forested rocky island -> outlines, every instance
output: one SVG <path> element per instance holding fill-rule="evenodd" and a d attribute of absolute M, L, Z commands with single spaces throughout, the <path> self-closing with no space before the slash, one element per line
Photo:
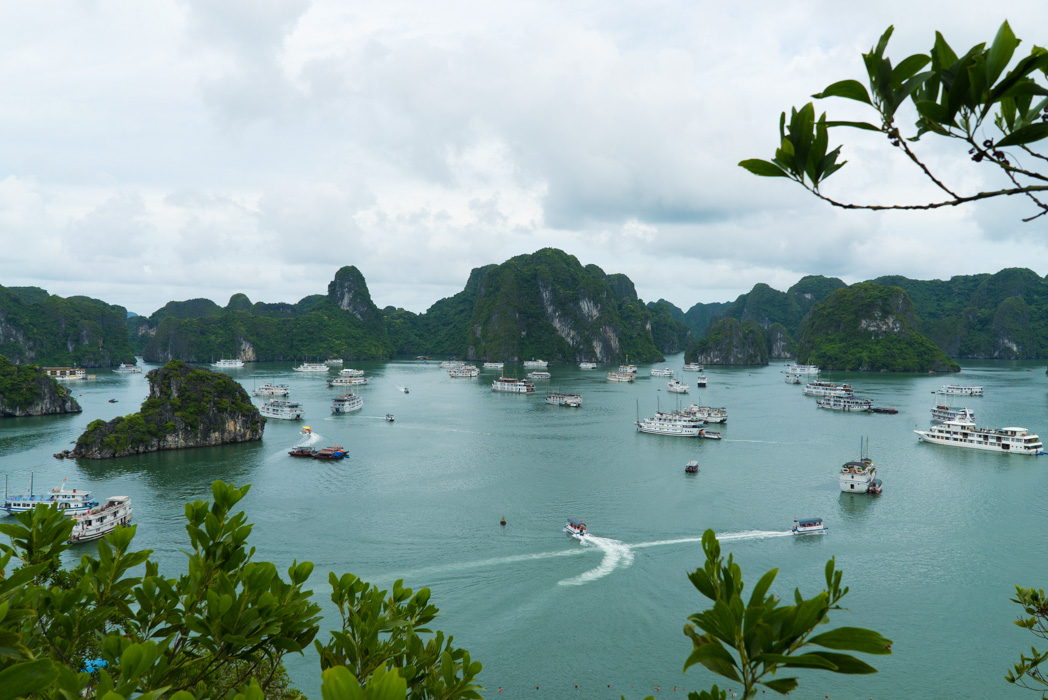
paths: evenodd
<path fill-rule="evenodd" d="M 0 354 L 0 417 L 25 417 L 69 413 L 80 413 L 82 409 L 71 393 L 36 365 L 16 365 Z"/>
<path fill-rule="evenodd" d="M 262 439 L 265 421 L 244 389 L 229 376 L 200 367 L 195 367 L 176 360 L 148 373 L 149 394 L 138 413 L 114 418 L 110 421 L 94 420 L 77 440 L 72 456 L 93 459 L 104 459 L 160 451 L 255 441 Z"/>

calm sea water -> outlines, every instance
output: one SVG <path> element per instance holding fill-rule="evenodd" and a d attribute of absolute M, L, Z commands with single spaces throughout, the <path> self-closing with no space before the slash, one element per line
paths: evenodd
<path fill-rule="evenodd" d="M 495 394 L 489 388 L 496 371 L 483 371 L 478 379 L 452 379 L 433 362 L 356 363 L 371 375 L 362 412 L 331 416 L 329 400 L 346 389 L 327 388 L 324 378 L 292 372 L 290 363 L 260 364 L 229 372 L 248 389 L 267 381 L 288 383 L 307 411 L 303 424 L 269 420 L 263 442 L 96 462 L 55 460 L 90 420 L 134 412 L 148 391 L 145 377 L 96 370 L 97 378 L 74 386 L 83 415 L 0 421 L 0 462 L 12 492 L 24 490 L 33 471 L 37 491 L 59 484 L 91 489 L 97 497 L 132 495 L 139 548 L 152 548 L 168 576 L 184 571 L 184 502 L 209 496 L 213 479 L 253 485 L 243 505 L 254 524 L 255 555 L 286 569 L 293 559 L 314 561 L 313 589 L 331 619 L 327 571 L 351 572 L 385 588 L 399 577 L 410 587 L 430 587 L 443 615 L 436 624 L 485 665 L 480 678 L 489 698 L 639 698 L 651 693 L 672 698 L 721 681 L 700 667 L 680 673 L 691 646 L 681 631 L 688 615 L 707 606 L 685 575 L 703 562 L 699 538 L 712 527 L 741 566 L 749 588 L 769 568 L 780 569 L 773 591 L 789 600 L 795 587 L 810 596 L 822 588 L 824 563 L 834 555 L 851 591 L 833 623 L 871 627 L 894 640 L 893 656 L 872 659 L 880 674 L 860 678 L 804 671 L 795 698 L 1030 697 L 1003 681 L 1003 674 L 1034 639 L 1012 624 L 1014 585 L 1048 587 L 1044 534 L 1048 528 L 1048 458 L 991 454 L 919 443 L 912 429 L 929 425 L 935 389 L 946 382 L 984 385 L 985 397 L 949 397 L 949 403 L 974 408 L 980 426 L 1025 426 L 1048 438 L 1048 395 L 1043 362 L 966 362 L 959 377 L 829 373 L 824 379 L 851 382 L 858 393 L 899 409 L 899 415 L 844 414 L 822 410 L 795 385 L 785 385 L 781 367 L 709 369 L 709 388 L 692 390 L 685 400 L 729 409 L 721 442 L 638 434 L 634 418 L 679 403 L 662 378 L 648 378 L 645 364 L 635 384 L 607 383 L 603 373 L 554 364 L 534 396 Z M 886 490 L 879 498 L 840 493 L 836 473 L 843 462 L 857 457 L 865 436 Z M 319 443 L 348 446 L 351 459 L 326 463 L 288 457 L 304 423 L 322 436 Z M 319 698 L 319 665 L 311 653 L 290 661 L 291 675 L 307 694 Z M 789 537 L 793 517 L 822 516 L 830 529 L 824 536 Z M 541 398 L 546 388 L 583 394 L 581 409 L 545 405 Z M 561 530 L 567 516 L 584 517 L 594 542 L 582 545 Z M 690 459 L 700 460 L 700 474 L 683 474 Z M 679 370 L 684 361 L 677 355 L 666 364 Z"/>

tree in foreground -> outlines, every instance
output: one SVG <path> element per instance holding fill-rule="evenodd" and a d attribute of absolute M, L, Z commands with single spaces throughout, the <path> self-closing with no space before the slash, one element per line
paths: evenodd
<path fill-rule="evenodd" d="M 1041 640 L 1048 640 L 1048 598 L 1043 590 L 1016 586 L 1017 597 L 1010 600 L 1022 607 L 1025 614 L 1015 621 L 1016 625 L 1028 630 Z M 1010 683 L 1042 693 L 1042 698 L 1048 698 L 1048 679 L 1041 668 L 1041 664 L 1048 661 L 1048 652 L 1040 652 L 1032 646 L 1030 656 L 1020 654 L 1020 662 L 1013 665 L 1013 670 L 1008 672 L 1005 678 Z"/>
<path fill-rule="evenodd" d="M 863 54 L 868 87 L 853 79 L 835 82 L 813 98 L 839 97 L 863 103 L 875 112 L 874 121 L 828 121 L 824 112 L 817 120 L 812 102 L 792 111 L 788 122 L 785 112 L 780 116 L 780 145 L 772 160 L 748 159 L 738 164 L 757 176 L 790 178 L 822 200 L 840 208 L 876 210 L 929 210 L 981 200 L 1019 195 L 1025 197 L 1037 212 L 1023 221 L 1030 221 L 1048 213 L 1048 175 L 1044 166 L 1048 156 L 1032 146 L 1048 137 L 1048 89 L 1043 83 L 1048 73 L 1048 50 L 1037 46 L 1006 72 L 1020 42 L 1005 21 L 989 48 L 981 42 L 959 57 L 938 31 L 930 53 L 910 55 L 896 65 L 884 54 L 894 27 L 889 27 L 869 53 Z M 879 132 L 944 195 L 940 200 L 916 204 L 873 205 L 839 202 L 823 194 L 820 186 L 847 162 L 839 160 L 841 145 L 830 150 L 828 130 L 837 126 Z M 933 172 L 916 149 L 920 139 L 928 134 L 956 142 L 959 148 L 967 150 L 975 167 L 993 169 L 1001 179 L 1003 188 L 964 195 L 940 173 Z M 911 132 L 905 133 L 896 122 L 900 107 L 910 105 L 917 117 Z M 951 173 L 960 179 L 965 173 Z"/>

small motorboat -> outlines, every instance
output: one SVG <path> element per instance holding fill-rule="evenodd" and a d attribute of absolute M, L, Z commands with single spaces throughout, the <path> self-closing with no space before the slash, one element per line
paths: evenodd
<path fill-rule="evenodd" d="M 700 429 L 698 433 L 700 437 L 708 439 L 719 440 L 722 438 L 719 432 L 706 430 L 707 429 Z"/>
<path fill-rule="evenodd" d="M 580 539 L 584 538 L 587 534 L 587 527 L 581 518 L 573 518 L 569 517 L 564 528 L 566 532 Z"/>
<path fill-rule="evenodd" d="M 805 534 L 821 534 L 827 531 L 828 528 L 824 525 L 822 519 L 818 517 L 810 518 L 794 518 L 794 524 L 791 529 L 792 534 L 796 535 Z"/>
<path fill-rule="evenodd" d="M 118 399 L 112 398 L 107 401 L 110 403 L 116 403 Z"/>
<path fill-rule="evenodd" d="M 407 387 L 403 387 L 402 390 L 405 394 L 409 393 L 409 389 Z"/>
<path fill-rule="evenodd" d="M 394 415 L 389 413 L 387 413 L 385 418 L 387 422 L 394 422 Z"/>
<path fill-rule="evenodd" d="M 699 464 L 697 460 L 693 460 L 688 462 L 685 468 L 685 472 L 691 474 L 698 473 Z"/>
<path fill-rule="evenodd" d="M 314 457 L 317 452 L 316 448 L 306 445 L 301 445 L 293 447 L 289 452 L 289 455 L 293 457 L 304 457 L 309 458 Z"/>

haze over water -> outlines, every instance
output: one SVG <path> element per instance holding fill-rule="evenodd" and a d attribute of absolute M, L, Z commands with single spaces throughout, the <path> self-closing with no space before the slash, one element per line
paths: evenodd
<path fill-rule="evenodd" d="M 139 548 L 153 548 L 166 576 L 184 571 L 184 502 L 209 496 L 214 478 L 253 486 L 241 504 L 252 522 L 256 558 L 274 561 L 282 572 L 296 559 L 317 564 L 310 585 L 329 622 L 337 616 L 328 599 L 327 571 L 351 572 L 386 589 L 399 577 L 411 588 L 430 587 L 442 615 L 435 624 L 485 665 L 479 679 L 488 698 L 642 698 L 660 687 L 657 697 L 685 697 L 688 690 L 730 685 L 698 666 L 680 674 L 691 645 L 681 632 L 687 616 L 707 606 L 685 575 L 703 563 L 700 537 L 710 527 L 741 566 L 748 590 L 771 567 L 780 571 L 772 592 L 788 600 L 796 586 L 808 597 L 822 589 L 824 563 L 834 555 L 851 591 L 831 622 L 872 628 L 894 640 L 893 656 L 867 658 L 881 673 L 863 677 L 801 671 L 797 698 L 878 697 L 1022 698 L 1030 695 L 1007 684 L 1002 675 L 1036 640 L 1015 626 L 1014 585 L 1048 587 L 1044 534 L 1048 529 L 1048 459 L 919 444 L 913 430 L 931 425 L 929 410 L 937 400 L 974 409 L 979 426 L 1024 426 L 1048 438 L 1048 399 L 1043 362 L 964 362 L 961 375 L 823 374 L 825 380 L 851 382 L 857 394 L 900 409 L 898 415 L 845 414 L 822 410 L 796 386 L 784 384 L 781 367 L 708 369 L 709 385 L 679 400 L 728 408 L 721 442 L 638 434 L 633 420 L 679 402 L 642 364 L 635 385 L 605 382 L 606 365 L 593 372 L 555 363 L 534 396 L 495 394 L 489 388 L 498 371 L 483 371 L 478 379 L 452 379 L 434 362 L 368 362 L 345 365 L 367 369 L 372 383 L 353 389 L 365 397 L 363 411 L 331 416 L 329 400 L 347 389 L 328 387 L 323 378 L 292 372 L 292 363 L 264 363 L 228 371 L 248 389 L 267 381 L 291 384 L 291 398 L 306 405 L 305 422 L 268 421 L 262 443 L 164 453 L 99 462 L 54 460 L 91 420 L 135 412 L 148 391 L 145 377 L 94 370 L 98 379 L 71 386 L 85 410 L 81 415 L 0 421 L 0 459 L 11 493 L 24 490 L 33 471 L 38 492 L 62 482 L 98 496 L 131 495 Z M 856 457 L 865 436 L 885 489 L 880 497 L 841 494 L 836 480 L 840 464 Z M 338 463 L 289 458 L 303 424 L 320 434 L 318 445 L 342 444 L 351 457 Z M 319 698 L 319 664 L 310 653 L 288 660 L 293 679 L 309 696 Z M 788 536 L 793 517 L 822 516 L 830 530 L 824 536 Z M 985 397 L 941 397 L 931 393 L 944 383 L 983 384 Z M 541 400 L 547 388 L 582 393 L 582 409 L 551 406 Z M 562 531 L 566 516 L 583 517 L 594 537 L 582 544 Z M 683 474 L 690 459 L 701 462 L 698 475 Z M 679 371 L 683 358 L 675 355 L 665 364 Z M 95 545 L 74 547 L 70 561 Z M 522 376 L 520 366 L 507 365 L 505 374 Z M 694 385 L 694 373 L 677 374 Z"/>

